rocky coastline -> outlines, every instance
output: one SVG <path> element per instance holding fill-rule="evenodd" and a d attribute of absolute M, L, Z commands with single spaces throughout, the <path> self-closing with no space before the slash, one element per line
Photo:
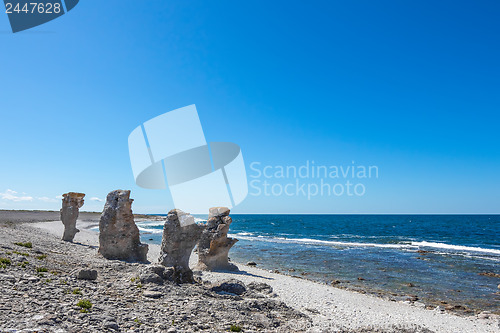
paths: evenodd
<path fill-rule="evenodd" d="M 189 265 L 194 268 L 194 283 L 177 284 L 171 281 L 169 269 L 157 264 L 160 253 L 160 246 L 151 246 L 148 255 L 149 263 L 130 262 L 119 260 L 109 260 L 98 254 L 98 235 L 87 228 L 98 224 L 99 214 L 90 217 L 85 213 L 80 213 L 78 224 L 81 232 L 77 233 L 73 243 L 61 241 L 63 226 L 60 221 L 31 223 L 38 221 L 52 221 L 44 213 L 0 212 L 0 256 L 2 263 L 0 271 L 0 332 L 226 332 L 230 331 L 255 332 L 500 332 L 498 317 L 494 315 L 472 316 L 459 316 L 440 309 L 431 310 L 336 288 L 306 280 L 262 270 L 251 266 L 235 263 L 239 271 L 197 271 L 197 258 L 193 254 Z"/>

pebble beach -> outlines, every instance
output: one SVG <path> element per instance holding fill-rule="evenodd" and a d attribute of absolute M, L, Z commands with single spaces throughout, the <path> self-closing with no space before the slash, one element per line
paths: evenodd
<path fill-rule="evenodd" d="M 159 245 L 149 245 L 147 264 L 105 259 L 97 254 L 98 234 L 90 229 L 98 224 L 99 214 L 82 213 L 77 225 L 80 230 L 72 243 L 60 240 L 64 228 L 56 213 L 28 212 L 20 213 L 1 211 L 1 224 L 0 255 L 2 262 L 0 273 L 0 332 L 222 332 L 232 331 L 253 332 L 500 332 L 500 322 L 497 315 L 488 313 L 460 316 L 440 307 L 430 308 L 423 303 L 403 301 L 396 302 L 295 277 L 275 273 L 241 263 L 232 262 L 240 269 L 236 272 L 205 272 L 195 271 L 196 283 L 179 285 L 149 278 L 158 265 Z M 197 259 L 193 252 L 191 263 L 194 268 Z"/>

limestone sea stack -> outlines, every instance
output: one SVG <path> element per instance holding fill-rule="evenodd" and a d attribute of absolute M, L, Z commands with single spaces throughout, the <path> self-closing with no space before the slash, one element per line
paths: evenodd
<path fill-rule="evenodd" d="M 99 223 L 99 253 L 108 259 L 117 259 L 121 260 L 147 262 L 148 244 L 141 244 L 140 239 L 139 230 L 135 223 L 131 207 L 133 199 L 130 199 L 130 190 L 116 190 L 109 193 Z"/>
<path fill-rule="evenodd" d="M 79 213 L 79 209 L 83 206 L 85 194 L 81 193 L 71 192 L 63 194 L 62 207 L 60 211 L 61 220 L 65 227 L 62 239 L 65 241 L 69 241 L 72 242 L 76 234 L 76 233 L 80 231 L 76 228 L 76 223 Z"/>
<path fill-rule="evenodd" d="M 238 240 L 232 238 L 228 238 L 227 235 L 232 220 L 229 216 L 230 210 L 226 207 L 214 207 L 209 209 L 209 216 L 206 227 L 201 236 L 198 246 L 198 259 L 197 269 L 206 271 L 221 270 L 238 270 L 238 267 L 228 262 L 228 253 L 230 249 Z"/>
<path fill-rule="evenodd" d="M 178 283 L 194 283 L 193 273 L 189 267 L 189 259 L 194 247 L 198 242 L 204 227 L 195 223 L 193 216 L 178 209 L 172 209 L 168 214 L 164 227 L 159 262 L 166 267 L 174 267 L 173 280 Z"/>

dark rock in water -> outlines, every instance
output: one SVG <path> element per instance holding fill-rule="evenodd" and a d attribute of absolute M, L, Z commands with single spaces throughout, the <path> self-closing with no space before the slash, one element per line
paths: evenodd
<path fill-rule="evenodd" d="M 250 266 L 256 266 L 257 264 L 255 262 L 251 261 L 252 262 L 247 262 L 247 265 Z"/>
<path fill-rule="evenodd" d="M 273 292 L 273 288 L 269 285 L 265 283 L 253 282 L 252 282 L 247 285 L 248 289 L 249 289 L 260 292 L 266 294 L 270 294 Z"/>
<path fill-rule="evenodd" d="M 362 277 L 361 277 L 356 278 L 360 281 L 364 281 L 365 279 Z"/>
<path fill-rule="evenodd" d="M 197 243 L 204 228 L 204 227 L 195 223 L 194 218 L 189 214 L 177 209 L 173 209 L 168 213 L 167 220 L 164 225 L 163 235 L 161 247 L 161 251 L 159 261 L 162 265 L 173 268 L 173 274 L 170 278 L 177 283 L 194 283 L 193 273 L 189 266 L 189 259 L 194 247 Z"/>
<path fill-rule="evenodd" d="M 99 253 L 108 259 L 117 259 L 122 260 L 147 262 L 148 244 L 141 244 L 140 239 L 139 230 L 135 223 L 131 207 L 133 199 L 130 199 L 130 191 L 126 190 L 115 190 L 108 194 L 107 199 L 99 224 Z"/>
<path fill-rule="evenodd" d="M 492 277 L 496 278 L 500 278 L 500 274 L 495 273 L 491 272 L 481 272 L 483 273 L 479 273 L 479 275 L 484 276 Z"/>
<path fill-rule="evenodd" d="M 413 302 L 417 301 L 419 300 L 418 296 L 414 295 L 409 295 L 407 298 L 408 301 Z"/>
<path fill-rule="evenodd" d="M 79 209 L 83 206 L 85 194 L 73 192 L 63 194 L 62 207 L 60 211 L 61 220 L 65 227 L 62 239 L 65 241 L 69 241 L 72 242 L 75 236 L 79 231 L 76 227 L 76 222 L 79 215 Z"/>
<path fill-rule="evenodd" d="M 205 271 L 222 270 L 238 270 L 237 266 L 228 262 L 228 253 L 231 247 L 239 240 L 226 237 L 232 220 L 229 216 L 230 210 L 226 207 L 212 207 L 209 212 L 209 216 L 206 227 L 201 236 L 198 246 L 198 252 L 199 258 L 197 266 L 197 269 Z"/>
<path fill-rule="evenodd" d="M 95 270 L 83 269 L 79 271 L 77 277 L 78 279 L 87 280 L 96 280 L 98 275 L 98 272 Z"/>
<path fill-rule="evenodd" d="M 414 287 L 416 286 L 412 283 L 406 283 L 405 285 L 408 287 Z"/>
<path fill-rule="evenodd" d="M 331 283 L 333 285 L 339 284 L 342 282 L 339 280 L 332 280 Z"/>
<path fill-rule="evenodd" d="M 234 279 L 229 279 L 231 280 L 224 281 L 212 287 L 211 290 L 217 292 L 223 292 L 230 293 L 236 295 L 242 295 L 246 290 L 244 283 L 238 280 Z"/>

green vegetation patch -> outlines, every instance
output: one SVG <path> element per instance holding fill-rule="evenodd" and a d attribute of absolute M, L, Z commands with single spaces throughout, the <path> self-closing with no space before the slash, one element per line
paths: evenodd
<path fill-rule="evenodd" d="M 88 312 L 89 308 L 90 310 L 92 306 L 92 304 L 89 300 L 85 300 L 79 300 L 77 304 L 77 306 L 81 308 L 80 312 L 84 313 Z"/>
<path fill-rule="evenodd" d="M 16 245 L 21 246 L 27 248 L 32 248 L 32 243 L 30 242 L 17 242 L 13 244 Z"/>
<path fill-rule="evenodd" d="M 230 331 L 233 332 L 241 332 L 242 330 L 243 329 L 239 326 L 235 325 L 231 325 L 230 327 Z"/>

